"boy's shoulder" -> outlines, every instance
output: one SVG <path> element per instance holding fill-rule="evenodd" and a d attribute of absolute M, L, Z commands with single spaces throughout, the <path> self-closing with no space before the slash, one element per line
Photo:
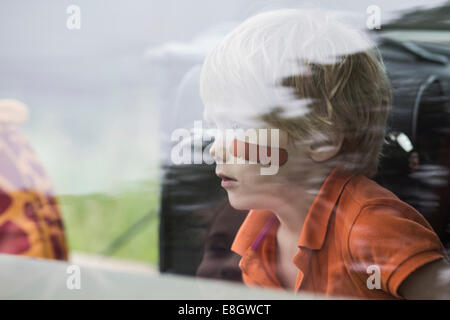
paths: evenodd
<path fill-rule="evenodd" d="M 344 189 L 344 194 L 350 195 L 354 201 L 362 205 L 366 205 L 375 201 L 381 202 L 387 199 L 401 201 L 394 193 L 383 187 L 373 180 L 363 175 L 358 175 L 351 178 L 347 184 Z"/>
<path fill-rule="evenodd" d="M 351 270 L 360 272 L 366 276 L 367 267 L 376 266 L 380 269 L 383 289 L 397 297 L 400 284 L 415 270 L 429 262 L 446 257 L 444 248 L 439 238 L 425 218 L 414 208 L 401 200 L 391 192 L 370 179 L 361 176 L 351 179 L 343 190 L 337 212 L 337 219 L 345 224 L 340 224 L 345 233 L 344 242 L 346 260 Z"/>
<path fill-rule="evenodd" d="M 369 178 L 362 176 L 357 176 L 350 180 L 344 189 L 341 198 L 341 204 L 339 205 L 341 221 L 345 221 L 346 237 L 349 251 L 355 255 L 359 253 L 372 254 L 376 251 L 383 252 L 385 257 L 392 257 L 399 254 L 409 256 L 422 250 L 427 251 L 431 250 L 438 251 L 442 250 L 442 245 L 438 237 L 429 223 L 415 208 L 399 199 L 396 195 Z"/>
<path fill-rule="evenodd" d="M 346 220 L 351 220 L 355 222 L 363 215 L 370 213 L 375 214 L 374 212 L 381 214 L 380 219 L 384 216 L 401 216 L 405 218 L 411 218 L 415 220 L 419 220 L 427 224 L 426 220 L 423 217 L 415 208 L 401 200 L 393 193 L 376 182 L 362 175 L 358 175 L 349 180 L 342 192 L 339 208 L 343 209 L 344 215 Z"/>
<path fill-rule="evenodd" d="M 413 207 L 400 199 L 394 194 L 374 181 L 364 176 L 358 176 L 351 179 L 343 190 L 336 214 L 344 229 L 346 246 L 350 253 L 363 252 L 373 252 L 375 246 L 382 252 L 394 252 L 403 247 L 403 253 L 411 254 L 421 248 L 425 250 L 439 250 L 443 247 L 439 238 L 427 220 Z"/>

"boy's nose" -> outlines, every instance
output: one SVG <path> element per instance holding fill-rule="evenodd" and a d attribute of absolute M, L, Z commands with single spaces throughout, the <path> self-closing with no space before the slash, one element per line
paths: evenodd
<path fill-rule="evenodd" d="M 210 154 L 214 159 L 216 163 L 224 163 L 226 160 L 226 150 L 225 145 L 221 139 L 215 139 L 209 150 Z"/>

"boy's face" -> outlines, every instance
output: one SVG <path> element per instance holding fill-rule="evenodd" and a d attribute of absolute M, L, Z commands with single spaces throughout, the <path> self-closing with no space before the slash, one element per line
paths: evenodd
<path fill-rule="evenodd" d="M 211 155 L 217 162 L 216 173 L 222 180 L 221 186 L 227 191 L 230 203 L 234 208 L 242 210 L 255 209 L 268 209 L 280 205 L 281 199 L 285 199 L 295 195 L 293 186 L 301 186 L 307 189 L 308 183 L 312 176 L 311 171 L 313 167 L 313 162 L 308 155 L 307 151 L 307 146 L 296 143 L 295 147 L 288 143 L 288 136 L 286 132 L 279 130 L 279 137 L 278 141 L 268 141 L 266 145 L 271 149 L 272 153 L 280 151 L 280 153 L 284 152 L 287 156 L 287 162 L 281 161 L 276 173 L 267 175 L 261 173 L 261 168 L 268 168 L 270 165 L 257 163 L 256 159 L 251 159 L 244 164 L 237 163 L 238 158 L 243 158 L 242 153 L 237 155 L 230 142 L 231 139 L 225 139 L 219 135 L 215 140 L 210 150 Z M 258 143 L 259 139 L 253 142 Z"/>

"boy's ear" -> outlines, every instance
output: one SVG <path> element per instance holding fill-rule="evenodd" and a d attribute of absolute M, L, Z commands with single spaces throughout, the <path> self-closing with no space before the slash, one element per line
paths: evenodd
<path fill-rule="evenodd" d="M 314 142 L 309 145 L 308 152 L 311 159 L 316 162 L 324 162 L 332 158 L 337 155 L 341 148 L 344 139 L 342 134 L 337 134 L 331 138 L 327 141 L 318 142 Z"/>

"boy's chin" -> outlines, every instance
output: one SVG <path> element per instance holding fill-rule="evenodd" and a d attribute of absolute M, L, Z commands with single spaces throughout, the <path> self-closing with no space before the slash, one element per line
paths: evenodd
<path fill-rule="evenodd" d="M 237 196 L 231 192 L 228 192 L 228 196 L 229 202 L 232 207 L 237 210 L 249 210 L 253 208 L 256 204 L 253 203 L 253 204 L 242 196 Z"/>

